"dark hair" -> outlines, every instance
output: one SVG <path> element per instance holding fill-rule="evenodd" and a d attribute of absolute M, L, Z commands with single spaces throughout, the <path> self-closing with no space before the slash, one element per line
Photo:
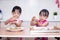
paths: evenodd
<path fill-rule="evenodd" d="M 0 10 L 0 13 L 2 13 L 2 10 Z"/>
<path fill-rule="evenodd" d="M 47 16 L 48 18 L 49 14 L 49 11 L 46 9 L 42 9 L 39 14 L 40 15 Z M 42 14 L 42 12 L 43 12 L 43 13 Z"/>
<path fill-rule="evenodd" d="M 19 12 L 20 14 L 22 10 L 21 7 L 17 6 L 14 6 L 12 10 L 12 12 L 15 12 L 16 9 L 20 11 Z"/>

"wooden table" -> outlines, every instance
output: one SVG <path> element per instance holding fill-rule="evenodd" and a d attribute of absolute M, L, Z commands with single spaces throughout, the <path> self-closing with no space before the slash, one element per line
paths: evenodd
<path fill-rule="evenodd" d="M 29 32 L 31 31 L 28 31 L 26 27 L 24 30 L 25 31 L 17 32 L 11 32 L 7 31 L 4 29 L 0 28 L 0 37 L 60 37 L 60 33 L 59 32 L 57 33 L 41 33 L 33 34 Z"/>
<path fill-rule="evenodd" d="M 1 29 L 0 30 L 0 37 L 59 37 L 60 35 L 60 33 L 41 33 L 33 34 L 29 32 L 24 31 L 18 32 L 11 32 Z"/>

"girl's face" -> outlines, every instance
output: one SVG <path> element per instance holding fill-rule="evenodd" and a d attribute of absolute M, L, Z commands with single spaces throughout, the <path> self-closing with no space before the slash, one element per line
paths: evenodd
<path fill-rule="evenodd" d="M 47 16 L 39 16 L 40 18 L 40 20 L 44 20 L 47 19 Z"/>
<path fill-rule="evenodd" d="M 40 20 L 44 20 L 48 18 L 49 17 L 45 15 L 45 12 L 41 12 L 40 16 L 39 14 Z"/>
<path fill-rule="evenodd" d="M 15 9 L 15 12 L 13 12 L 13 16 L 18 18 L 21 14 L 20 14 L 19 10 Z"/>

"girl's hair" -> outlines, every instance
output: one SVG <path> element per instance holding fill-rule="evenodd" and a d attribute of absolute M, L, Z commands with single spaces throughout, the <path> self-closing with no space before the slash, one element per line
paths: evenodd
<path fill-rule="evenodd" d="M 2 10 L 0 10 L 0 13 L 2 13 Z"/>
<path fill-rule="evenodd" d="M 19 12 L 20 14 L 22 10 L 21 7 L 17 6 L 14 6 L 12 10 L 12 12 L 15 12 L 16 9 L 20 11 Z"/>
<path fill-rule="evenodd" d="M 49 11 L 46 9 L 42 9 L 39 14 L 41 17 L 41 15 L 46 16 L 48 17 L 49 15 Z"/>

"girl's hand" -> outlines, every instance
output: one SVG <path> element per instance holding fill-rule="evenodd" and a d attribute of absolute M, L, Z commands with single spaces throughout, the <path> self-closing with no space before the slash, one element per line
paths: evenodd
<path fill-rule="evenodd" d="M 23 21 L 24 20 L 19 20 L 19 21 L 15 23 L 16 27 L 20 27 Z"/>
<path fill-rule="evenodd" d="M 5 20 L 5 25 L 10 24 L 8 23 L 13 23 L 13 21 L 16 21 L 17 17 L 11 17 L 11 18 L 6 21 Z"/>
<path fill-rule="evenodd" d="M 37 19 L 35 16 L 32 18 L 32 20 L 34 23 L 35 24 L 36 24 L 38 20 Z"/>
<path fill-rule="evenodd" d="M 31 27 L 32 26 L 36 25 L 38 20 L 37 19 L 35 16 L 32 18 L 30 25 L 31 23 Z"/>
<path fill-rule="evenodd" d="M 11 21 L 16 21 L 17 17 L 13 17 L 15 16 L 12 17 L 8 20 L 10 21 L 13 22 Z"/>
<path fill-rule="evenodd" d="M 38 21 L 38 23 L 37 21 L 38 26 L 42 26 L 42 23 Z"/>
<path fill-rule="evenodd" d="M 13 22 L 9 22 L 9 24 L 15 24 L 17 22 L 15 21 L 11 21 Z"/>
<path fill-rule="evenodd" d="M 32 19 L 32 21 L 36 20 L 36 19 L 35 15 Z"/>
<path fill-rule="evenodd" d="M 42 22 L 38 22 L 40 21 L 37 22 L 38 26 L 43 26 Z"/>

